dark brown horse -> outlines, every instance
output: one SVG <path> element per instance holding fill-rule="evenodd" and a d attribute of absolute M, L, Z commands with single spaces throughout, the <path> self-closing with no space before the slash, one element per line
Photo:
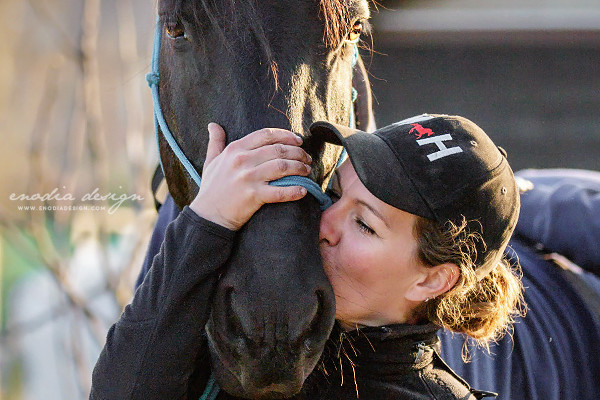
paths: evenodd
<path fill-rule="evenodd" d="M 369 16 L 367 0 L 159 0 L 159 11 L 163 40 L 160 56 L 160 103 L 169 128 L 197 171 L 201 172 L 208 139 L 205 126 L 212 121 L 222 124 L 230 142 L 264 126 L 287 128 L 305 136 L 305 147 L 315 159 L 311 178 L 323 186 L 335 165 L 339 150 L 310 142 L 308 128 L 313 121 L 321 119 L 348 125 L 352 108 L 353 43 Z M 239 234 L 235 250 L 220 280 L 207 330 L 214 372 L 219 384 L 231 394 L 252 398 L 289 396 L 299 391 L 318 360 L 334 322 L 335 310 L 333 291 L 323 271 L 318 247 L 319 205 L 314 198 L 309 196 L 297 202 L 263 206 Z M 195 196 L 197 187 L 161 136 L 159 146 L 169 190 L 179 207 L 189 204 Z"/>

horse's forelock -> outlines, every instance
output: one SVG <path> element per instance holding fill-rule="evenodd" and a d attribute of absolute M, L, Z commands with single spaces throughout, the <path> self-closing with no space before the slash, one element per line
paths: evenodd
<path fill-rule="evenodd" d="M 320 0 L 321 15 L 325 26 L 323 39 L 326 45 L 330 47 L 337 47 L 350 28 L 349 13 L 349 2 L 344 0 Z"/>

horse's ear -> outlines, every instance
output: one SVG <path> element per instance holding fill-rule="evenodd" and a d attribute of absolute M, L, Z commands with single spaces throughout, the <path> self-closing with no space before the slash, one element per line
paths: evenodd
<path fill-rule="evenodd" d="M 324 155 L 325 147 L 325 141 L 322 136 L 318 135 L 317 136 L 311 135 L 303 138 L 303 143 L 301 147 L 311 156 L 313 160 L 321 160 Z"/>
<path fill-rule="evenodd" d="M 313 136 L 305 137 L 301 147 L 317 162 L 313 162 L 310 177 L 311 178 L 325 189 L 334 170 L 338 159 L 342 151 L 342 147 L 327 143 L 322 135 L 317 135 Z"/>

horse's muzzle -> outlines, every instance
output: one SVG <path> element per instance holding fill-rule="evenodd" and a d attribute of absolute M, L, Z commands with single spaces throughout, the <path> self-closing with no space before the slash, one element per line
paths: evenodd
<path fill-rule="evenodd" d="M 289 397 L 298 392 L 318 361 L 333 326 L 335 315 L 335 304 L 333 290 L 324 272 L 319 250 L 318 235 L 320 214 L 316 200 L 311 198 L 296 202 L 262 208 L 240 232 L 239 240 L 220 280 L 214 297 L 211 317 L 207 325 L 207 331 L 215 375 L 222 388 L 234 395 L 249 398 L 272 398 Z"/>
<path fill-rule="evenodd" d="M 306 378 L 312 371 L 318 361 L 331 328 L 330 317 L 325 310 L 325 295 L 319 292 L 314 294 L 314 308 L 306 311 L 307 321 L 301 325 L 305 328 L 291 335 L 274 334 L 275 331 L 291 333 L 292 329 L 277 327 L 286 321 L 265 321 L 262 326 L 254 321 L 252 332 L 247 332 L 249 324 L 240 322 L 244 313 L 235 309 L 235 293 L 230 287 L 223 298 L 222 308 L 227 310 L 223 318 L 212 316 L 207 325 L 207 330 L 214 371 L 220 385 L 229 393 L 240 397 L 262 399 L 273 399 L 290 397 L 299 392 Z"/>

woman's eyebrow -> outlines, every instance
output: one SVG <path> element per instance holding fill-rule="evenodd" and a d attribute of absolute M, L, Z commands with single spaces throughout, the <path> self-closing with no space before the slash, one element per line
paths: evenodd
<path fill-rule="evenodd" d="M 376 209 L 366 202 L 362 200 L 358 199 L 355 199 L 356 203 L 365 207 L 383 222 L 388 229 L 392 229 L 391 228 L 390 224 L 388 224 L 387 219 Z"/>

